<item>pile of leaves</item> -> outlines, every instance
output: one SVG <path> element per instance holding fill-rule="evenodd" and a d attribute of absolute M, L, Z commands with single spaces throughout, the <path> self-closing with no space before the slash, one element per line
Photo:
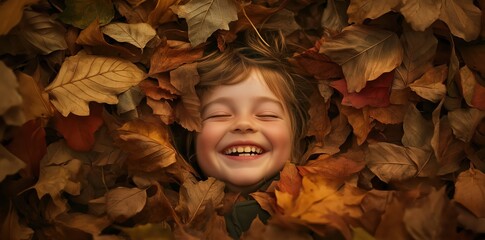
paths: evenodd
<path fill-rule="evenodd" d="M 367 239 L 479 239 L 485 232 L 485 33 L 484 0 L 349 0 L 190 0 L 1 0 L 0 5 L 0 140 L 0 239 L 228 239 L 223 215 L 239 196 L 224 192 L 224 183 L 212 178 L 203 180 L 176 150 L 174 140 L 179 136 L 170 128 L 176 124 L 195 132 L 200 126 L 198 111 L 199 103 L 193 87 L 199 81 L 194 61 L 201 57 L 209 42 L 216 43 L 220 50 L 238 37 L 237 33 L 254 27 L 281 29 L 293 47 L 290 61 L 300 74 L 312 80 L 318 90 L 311 98 L 309 136 L 312 140 L 305 157 L 307 164 L 299 166 L 288 164 L 266 192 L 255 192 L 250 195 L 272 216 L 265 225 L 257 218 L 242 239 L 300 239 L 323 238 Z"/>

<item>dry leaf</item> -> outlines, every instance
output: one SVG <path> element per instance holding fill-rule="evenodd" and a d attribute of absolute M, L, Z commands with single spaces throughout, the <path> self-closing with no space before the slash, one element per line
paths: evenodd
<path fill-rule="evenodd" d="M 229 23 L 238 19 L 237 16 L 237 9 L 236 2 L 224 0 L 192 0 L 185 4 L 172 7 L 170 8 L 180 17 L 186 19 L 189 28 L 188 32 L 191 45 L 194 47 L 206 41 L 209 36 L 218 29 L 229 30 Z"/>
<path fill-rule="evenodd" d="M 374 235 L 378 239 L 387 239 L 391 238 L 397 240 L 404 240 L 411 239 L 409 235 L 406 231 L 405 226 L 403 220 L 404 212 L 406 207 L 404 202 L 399 201 L 396 197 L 392 197 L 381 206 L 386 208 L 385 210 L 381 217 L 381 218 Z"/>
<path fill-rule="evenodd" d="M 81 29 L 86 28 L 89 24 L 95 20 L 99 20 L 102 25 L 109 23 L 113 19 L 114 15 L 114 11 L 113 6 L 111 0 L 100 1 L 94 0 L 65 0 L 65 8 L 61 14 L 59 15 L 59 19 L 65 23 L 70 24 Z"/>
<path fill-rule="evenodd" d="M 394 32 L 384 30 L 360 25 L 352 25 L 343 29 L 342 32 L 334 37 L 323 42 L 319 51 L 330 57 L 331 60 L 341 65 L 348 85 L 348 92 L 360 92 L 365 86 L 367 81 L 371 81 L 376 79 L 385 72 L 389 72 L 401 64 L 403 56 L 403 50 L 398 37 Z"/>
<path fill-rule="evenodd" d="M 90 234 L 94 237 L 100 235 L 102 231 L 113 222 L 106 216 L 100 216 L 100 217 L 92 215 L 75 212 L 76 213 L 68 213 L 62 214 L 56 218 L 56 222 L 67 227 L 77 229 Z"/>
<path fill-rule="evenodd" d="M 0 6 L 0 17 L 1 15 L 0 22 L 0 36 L 5 35 L 15 26 L 21 21 L 22 15 L 25 8 L 30 5 L 34 4 L 38 2 L 38 0 L 8 0 L 2 2 Z"/>
<path fill-rule="evenodd" d="M 13 208 L 9 207 L 8 212 L 3 220 L 2 224 L 0 227 L 0 236 L 2 239 L 21 240 L 27 240 L 32 239 L 33 233 L 34 235 L 34 230 L 20 223 L 19 218 L 17 211 Z M 0 145 L 0 152 L 2 148 Z"/>
<path fill-rule="evenodd" d="M 437 175 L 443 175 L 455 172 L 459 170 L 463 160 L 466 156 L 464 148 L 465 148 L 465 143 L 459 140 L 454 136 L 453 131 L 450 125 L 449 118 L 443 116 L 439 123 L 439 128 L 435 129 L 440 132 L 435 135 L 439 136 L 438 141 L 433 143 L 438 145 L 432 145 L 435 152 L 436 161 L 438 165 L 436 168 L 439 168 Z"/>
<path fill-rule="evenodd" d="M 343 181 L 349 178 L 360 171 L 365 167 L 364 154 L 363 152 L 356 152 L 358 153 L 349 154 L 349 153 L 336 156 L 321 155 L 315 160 L 310 161 L 303 166 L 298 166 L 298 170 L 302 176 L 313 175 L 318 175 L 324 177 L 328 179 L 339 181 Z"/>
<path fill-rule="evenodd" d="M 62 65 L 58 75 L 50 85 L 46 87 L 46 91 L 53 95 L 55 98 L 51 100 L 52 104 L 58 109 L 63 116 L 67 116 L 70 113 L 81 116 L 85 116 L 89 115 L 89 109 L 88 104 L 91 100 L 101 103 L 117 104 L 118 100 L 116 95 L 125 91 L 137 84 L 144 79 L 145 75 L 136 65 L 123 59 L 109 58 L 97 56 L 78 54 L 78 55 L 67 58 Z"/>
<path fill-rule="evenodd" d="M 11 175 L 16 173 L 20 170 L 26 166 L 26 164 L 21 160 L 11 153 L 4 147 L 0 145 L 0 183 L 4 180 L 7 175 Z"/>
<path fill-rule="evenodd" d="M 469 142 L 472 138 L 477 126 L 482 120 L 485 116 L 485 112 L 472 108 L 465 109 L 459 109 L 452 111 L 448 113 L 448 117 L 455 136 L 462 141 Z"/>
<path fill-rule="evenodd" d="M 153 10 L 149 13 L 147 21 L 147 23 L 154 27 L 167 22 L 171 21 L 176 20 L 175 14 L 170 9 L 171 6 L 176 4 L 180 1 L 178 0 L 156 0 L 157 3 Z"/>
<path fill-rule="evenodd" d="M 174 111 L 170 105 L 167 101 L 156 101 L 150 98 L 147 98 L 147 105 L 153 110 L 153 114 L 159 116 L 162 121 L 163 122 L 168 125 L 174 123 L 175 119 Z"/>
<path fill-rule="evenodd" d="M 386 107 L 382 107 L 378 108 L 374 107 L 369 108 L 369 116 L 374 119 L 384 124 L 398 124 L 403 122 L 404 120 L 405 114 L 407 107 L 406 105 L 390 105 Z"/>
<path fill-rule="evenodd" d="M 300 191 L 302 178 L 299 173 L 298 169 L 297 168 L 294 164 L 290 163 L 286 163 L 285 167 L 283 169 L 280 173 L 280 179 L 277 183 L 276 186 L 279 191 L 286 192 L 290 194 L 295 198 L 297 197 Z"/>
<path fill-rule="evenodd" d="M 461 172 L 458 177 L 455 183 L 455 189 L 454 198 L 456 201 L 464 206 L 473 213 L 476 217 L 481 218 L 485 218 L 485 206 L 483 203 L 485 200 L 485 174 L 479 170 L 473 168 L 466 171 Z"/>
<path fill-rule="evenodd" d="M 485 53 L 485 45 L 483 44 L 474 44 L 472 45 L 468 45 L 460 46 L 459 50 L 463 59 L 465 62 L 467 67 L 480 73 L 481 77 L 485 77 L 485 63 L 484 65 L 482 59 L 484 59 Z M 481 15 L 485 16 L 485 13 Z"/>
<path fill-rule="evenodd" d="M 184 64 L 191 63 L 198 59 L 202 57 L 203 53 L 203 48 L 192 48 L 188 46 L 189 44 L 173 42 L 177 45 L 175 46 L 170 46 L 169 44 L 163 45 L 158 46 L 158 47 L 153 54 L 150 60 L 150 68 L 149 75 L 151 75 L 172 70 Z"/>
<path fill-rule="evenodd" d="M 128 168 L 134 170 L 145 172 L 151 172 L 158 171 L 171 165 L 176 162 L 176 152 L 173 146 L 171 145 L 168 130 L 164 127 L 154 123 L 144 122 L 138 119 L 126 123 L 116 131 L 119 137 L 118 144 L 129 155 Z"/>
<path fill-rule="evenodd" d="M 50 104 L 48 94 L 43 91 L 43 87 L 40 86 L 38 72 L 37 70 L 34 76 L 30 76 L 21 72 L 16 73 L 19 83 L 19 92 L 23 98 L 22 107 L 27 121 L 38 117 L 47 118 L 53 116 L 55 111 L 52 105 Z"/>
<path fill-rule="evenodd" d="M 199 131 L 201 127 L 200 105 L 200 101 L 195 91 L 195 86 L 199 81 L 199 77 L 195 63 L 190 64 L 186 64 L 170 72 L 170 82 L 181 94 L 181 101 L 176 107 L 175 111 L 177 120 L 182 126 L 190 131 Z"/>
<path fill-rule="evenodd" d="M 404 117 L 403 126 L 404 134 L 402 138 L 402 142 L 404 146 L 409 147 L 414 147 L 424 149 L 431 149 L 431 139 L 433 136 L 433 131 L 434 127 L 432 122 L 424 119 L 418 110 L 414 105 L 410 104 L 408 108 Z"/>
<path fill-rule="evenodd" d="M 462 38 L 466 41 L 474 40 L 479 36 L 480 32 L 481 10 L 473 4 L 473 0 L 464 0 L 460 1 L 452 0 L 443 0 L 440 14 L 439 19 L 443 21 L 447 24 L 450 29 L 451 33 L 456 36 Z"/>
<path fill-rule="evenodd" d="M 446 86 L 442 83 L 446 78 L 448 73 L 448 69 L 446 65 L 441 65 L 430 69 L 420 78 L 409 85 L 410 88 L 420 96 L 424 98 L 433 102 L 438 102 L 443 99 L 446 93 Z"/>
<path fill-rule="evenodd" d="M 173 239 L 173 235 L 171 230 L 170 225 L 165 222 L 155 223 L 140 224 L 135 226 L 131 228 L 123 227 L 122 230 L 125 233 L 133 240 L 145 240 L 168 239 Z M 103 240 L 105 239 L 100 239 Z"/>
<path fill-rule="evenodd" d="M 463 97 L 466 101 L 469 106 L 477 108 L 481 110 L 485 110 L 485 101 L 483 95 L 485 92 L 485 87 L 478 83 L 478 79 L 481 77 L 472 72 L 468 66 L 465 66 L 460 69 L 459 75 L 460 73 L 460 85 L 463 93 Z"/>
<path fill-rule="evenodd" d="M 404 50 L 403 60 L 401 65 L 395 70 L 396 79 L 393 83 L 393 89 L 404 89 L 411 83 L 422 76 L 428 69 L 432 67 L 433 60 L 437 49 L 438 41 L 430 29 L 422 32 L 412 31 L 406 25 L 404 28 L 404 32 L 401 36 L 401 40 Z M 424 0 L 419 2 L 425 2 Z"/>
<path fill-rule="evenodd" d="M 330 154 L 331 155 L 340 152 L 340 147 L 347 139 L 352 130 L 344 114 L 339 114 L 338 116 L 331 120 L 331 128 L 330 133 L 325 136 L 323 143 L 323 148 L 318 150 L 318 152 Z"/>
<path fill-rule="evenodd" d="M 117 222 L 123 222 L 128 219 L 132 217 L 143 209 L 146 203 L 147 197 L 146 189 L 132 188 L 119 187 L 109 191 L 105 196 L 106 198 L 106 208 L 108 216 L 112 219 Z"/>
<path fill-rule="evenodd" d="M 0 101 L 0 115 L 4 114 L 12 107 L 21 105 L 23 100 L 17 89 L 19 88 L 19 84 L 15 75 L 13 71 L 8 67 L 7 67 L 3 61 L 0 61 L 0 74 L 2 77 L 2 86 L 0 89 L 0 96 L 2 96 L 2 101 Z"/>
<path fill-rule="evenodd" d="M 252 222 L 248 231 L 244 232 L 240 239 L 245 240 L 254 240 L 277 239 L 282 239 L 303 240 L 309 240 L 314 239 L 309 233 L 302 231 L 296 231 L 292 229 L 287 229 L 273 224 L 265 225 L 257 216 Z"/>
<path fill-rule="evenodd" d="M 406 20 L 411 26 L 415 31 L 424 31 L 433 23 L 437 20 L 440 14 L 441 9 L 442 5 L 442 0 L 409 0 L 405 1 L 402 1 L 403 6 L 400 6 L 399 11 L 405 18 Z"/>
<path fill-rule="evenodd" d="M 156 36 L 156 31 L 149 24 L 145 23 L 129 24 L 117 22 L 118 23 L 111 23 L 107 25 L 102 27 L 102 32 L 107 35 L 119 42 L 126 42 L 131 44 L 141 49 L 145 48 L 146 44 L 153 38 Z"/>
<path fill-rule="evenodd" d="M 326 80 L 340 79 L 343 78 L 343 73 L 341 67 L 337 64 L 333 62 L 326 56 L 318 53 L 318 50 L 312 48 L 294 57 L 298 66 L 317 79 Z"/>
<path fill-rule="evenodd" d="M 323 12 L 321 20 L 321 25 L 325 30 L 329 31 L 334 34 L 341 32 L 344 27 L 348 26 L 348 17 L 346 13 L 348 6 L 347 1 L 333 0 L 329 0 L 326 7 Z"/>
<path fill-rule="evenodd" d="M 134 86 L 130 88 L 130 89 L 119 95 L 118 100 L 119 101 L 117 105 L 117 113 L 120 114 L 135 110 L 145 96 L 139 86 Z"/>
<path fill-rule="evenodd" d="M 315 136 L 317 142 L 322 142 L 329 133 L 331 129 L 330 128 L 330 120 L 328 116 L 328 108 L 331 102 L 326 102 L 318 93 L 314 92 L 310 98 L 311 105 L 308 111 L 310 118 L 308 125 L 309 127 L 307 133 L 308 136 Z"/>
<path fill-rule="evenodd" d="M 224 183 L 211 177 L 210 176 L 207 180 L 194 183 L 187 181 L 181 186 L 180 193 L 179 205 L 175 209 L 181 216 L 182 221 L 187 224 L 193 221 L 197 216 L 205 211 L 207 205 L 216 206 L 222 201 L 224 194 L 223 190 L 225 185 Z"/>
<path fill-rule="evenodd" d="M 401 0 L 376 0 L 372 1 L 364 0 L 351 0 L 347 12 L 349 19 L 349 23 L 359 23 L 357 24 L 363 23 L 365 19 L 369 18 L 371 19 L 375 19 L 381 16 L 397 7 L 401 2 Z"/>
<path fill-rule="evenodd" d="M 340 108 L 341 113 L 347 117 L 349 123 L 352 127 L 354 135 L 357 137 L 357 143 L 360 145 L 365 141 L 369 133 L 372 129 L 374 125 L 372 118 L 370 118 L 368 109 L 364 108 L 360 110 L 350 107 L 341 105 Z"/>

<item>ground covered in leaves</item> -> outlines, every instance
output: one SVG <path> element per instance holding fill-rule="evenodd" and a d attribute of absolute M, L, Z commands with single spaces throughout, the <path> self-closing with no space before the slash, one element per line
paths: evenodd
<path fill-rule="evenodd" d="M 302 166 L 287 165 L 276 182 L 265 192 L 251 194 L 271 216 L 267 225 L 256 219 L 242 239 L 483 239 L 485 231 L 485 39 L 485 0 L 251 0 L 0 0 L 0 140 L 0 239 L 228 239 L 223 215 L 238 196 L 224 192 L 224 183 L 211 178 L 203 181 L 175 149 L 169 126 L 175 123 L 193 132 L 199 128 L 198 100 L 194 90 L 198 77 L 194 61 L 200 58 L 208 42 L 216 42 L 221 50 L 242 31 L 255 27 L 281 29 L 289 42 L 294 43 L 292 64 L 300 73 L 313 81 L 318 89 L 312 97 L 310 136 L 313 140 L 305 156 L 309 161 Z"/>

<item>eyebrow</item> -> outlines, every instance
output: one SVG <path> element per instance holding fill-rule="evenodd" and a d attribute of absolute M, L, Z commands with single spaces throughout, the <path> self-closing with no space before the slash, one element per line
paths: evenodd
<path fill-rule="evenodd" d="M 209 102 L 203 106 L 202 107 L 200 112 L 202 113 L 211 105 L 220 103 L 223 104 L 233 104 L 234 101 L 231 98 L 227 97 L 221 97 Z M 270 102 L 274 103 L 280 107 L 282 111 L 285 111 L 285 109 L 280 101 L 273 98 L 262 96 L 256 98 L 256 103 Z"/>

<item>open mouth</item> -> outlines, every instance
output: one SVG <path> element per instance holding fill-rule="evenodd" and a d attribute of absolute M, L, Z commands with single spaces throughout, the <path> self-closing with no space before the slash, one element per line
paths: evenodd
<path fill-rule="evenodd" d="M 263 149 L 257 146 L 251 145 L 247 145 L 243 146 L 232 146 L 224 150 L 223 152 L 225 155 L 234 156 L 254 156 L 262 154 L 264 151 Z"/>

